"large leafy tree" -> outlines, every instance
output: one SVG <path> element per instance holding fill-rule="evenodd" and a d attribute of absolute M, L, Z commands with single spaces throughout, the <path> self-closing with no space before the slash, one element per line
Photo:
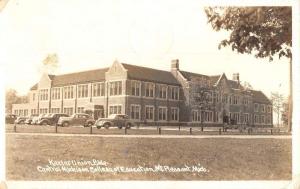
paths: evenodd
<path fill-rule="evenodd" d="M 27 96 L 19 96 L 16 91 L 17 90 L 12 89 L 8 89 L 6 90 L 5 101 L 5 109 L 6 113 L 13 113 L 11 112 L 12 108 L 12 104 L 23 103 L 27 103 L 28 101 L 28 100 Z"/>
<path fill-rule="evenodd" d="M 219 48 L 229 46 L 235 51 L 239 53 L 245 53 L 252 54 L 257 58 L 268 58 L 271 62 L 275 56 L 282 57 L 287 57 L 290 61 L 290 86 L 289 109 L 289 127 L 291 131 L 292 98 L 292 54 L 291 50 L 292 44 L 292 7 L 278 6 L 276 7 L 206 7 L 205 10 L 208 20 L 214 30 L 218 31 L 222 30 L 226 30 L 230 32 L 228 39 L 222 40 L 219 45 Z"/>

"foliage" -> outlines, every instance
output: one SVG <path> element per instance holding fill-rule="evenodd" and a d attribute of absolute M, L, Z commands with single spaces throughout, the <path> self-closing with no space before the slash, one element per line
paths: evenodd
<path fill-rule="evenodd" d="M 6 113 L 11 113 L 12 108 L 12 104 L 21 103 L 27 103 L 28 101 L 28 100 L 27 96 L 18 96 L 16 90 L 12 89 L 8 89 L 7 91 L 6 89 L 5 105 L 5 109 Z"/>
<path fill-rule="evenodd" d="M 283 104 L 281 112 L 281 120 L 283 124 L 284 125 L 288 125 L 288 119 L 289 109 L 289 105 L 287 101 L 286 100 Z"/>
<path fill-rule="evenodd" d="M 220 42 L 219 47 L 231 46 L 232 50 L 241 53 L 249 53 L 247 54 L 255 53 L 255 57 L 260 58 L 268 57 L 271 62 L 275 54 L 278 54 L 279 58 L 284 57 L 291 58 L 292 56 L 291 48 L 292 44 L 292 7 L 207 7 L 205 10 L 208 20 L 214 30 L 218 31 L 223 30 L 231 31 L 229 38 Z"/>

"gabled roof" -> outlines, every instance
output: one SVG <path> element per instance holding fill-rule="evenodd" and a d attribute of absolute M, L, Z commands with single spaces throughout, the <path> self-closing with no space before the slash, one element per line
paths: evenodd
<path fill-rule="evenodd" d="M 208 79 L 209 77 L 209 76 L 201 74 L 191 72 L 183 71 L 180 70 L 179 72 L 183 75 L 183 77 L 189 81 L 191 81 L 193 78 L 198 77 L 204 77 Z"/>
<path fill-rule="evenodd" d="M 52 81 L 52 86 L 60 86 L 74 84 L 82 83 L 86 83 L 96 81 L 104 81 L 105 79 L 105 72 L 109 71 L 108 70 L 108 68 L 104 68 L 100 69 L 86 71 L 73 73 L 60 75 L 49 75 L 49 77 Z"/>
<path fill-rule="evenodd" d="M 154 69 L 145 67 L 137 66 L 129 64 L 121 63 L 126 70 L 127 70 L 128 78 L 130 79 L 147 81 L 173 85 L 180 85 L 180 84 L 172 74 L 171 72 L 167 71 Z"/>
<path fill-rule="evenodd" d="M 251 90 L 251 92 L 253 96 L 253 102 L 261 103 L 266 104 L 271 104 L 271 101 L 267 98 L 263 92 L 254 90 Z"/>
<path fill-rule="evenodd" d="M 209 76 L 211 83 L 216 84 L 220 78 L 222 76 L 220 75 L 216 75 L 214 76 Z"/>
<path fill-rule="evenodd" d="M 230 88 L 235 89 L 239 89 L 243 87 L 236 81 L 232 80 L 227 80 L 228 84 L 230 87 Z"/>
<path fill-rule="evenodd" d="M 31 87 L 30 90 L 37 90 L 38 88 L 38 83 L 37 83 Z"/>

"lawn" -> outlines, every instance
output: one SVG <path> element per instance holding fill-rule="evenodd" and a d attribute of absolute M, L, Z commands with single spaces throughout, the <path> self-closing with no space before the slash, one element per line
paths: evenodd
<path fill-rule="evenodd" d="M 291 179 L 291 139 L 259 139 L 255 138 L 251 139 L 215 138 L 196 139 L 186 138 L 139 138 L 107 137 L 95 136 L 91 137 L 85 136 L 34 136 L 6 134 L 6 176 L 8 180 L 272 180 Z M 68 160 L 85 161 L 94 159 L 105 161 L 112 167 L 124 166 L 125 167 L 136 167 L 139 165 L 146 167 L 153 167 L 156 165 L 164 165 L 172 167 L 180 167 L 200 164 L 210 172 L 158 172 L 126 173 L 122 172 L 108 173 L 103 173 L 99 172 L 93 173 L 82 173 L 50 172 L 42 173 L 37 170 L 38 165 L 44 167 L 48 164 L 48 160 Z"/>

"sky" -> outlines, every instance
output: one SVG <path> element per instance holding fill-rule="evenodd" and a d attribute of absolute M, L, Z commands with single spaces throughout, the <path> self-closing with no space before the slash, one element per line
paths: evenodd
<path fill-rule="evenodd" d="M 59 60 L 59 66 L 54 74 L 61 74 L 106 67 L 110 66 L 115 60 L 132 64 L 165 70 L 170 70 L 171 59 L 179 59 L 180 69 L 193 72 L 210 75 L 218 75 L 224 73 L 230 79 L 233 73 L 239 73 L 241 81 L 250 83 L 254 89 L 261 90 L 268 96 L 273 92 L 279 92 L 287 96 L 289 79 L 289 60 L 284 58 L 270 62 L 266 59 L 257 59 L 252 55 L 237 54 L 229 48 L 218 49 L 219 42 L 228 37 L 228 32 L 215 32 L 207 22 L 203 2 L 195 0 L 175 1 L 168 0 L 162 1 L 130 0 L 125 1 L 119 0 L 104 1 L 100 0 L 71 0 L 57 1 L 45 0 L 41 1 L 31 0 L 22 1 L 18 0 L 10 0 L 0 15 L 0 47 L 1 51 L 0 58 L 5 76 L 5 88 L 15 88 L 20 95 L 26 94 L 31 86 L 38 82 L 43 71 L 42 61 L 49 53 L 57 53 Z"/>

